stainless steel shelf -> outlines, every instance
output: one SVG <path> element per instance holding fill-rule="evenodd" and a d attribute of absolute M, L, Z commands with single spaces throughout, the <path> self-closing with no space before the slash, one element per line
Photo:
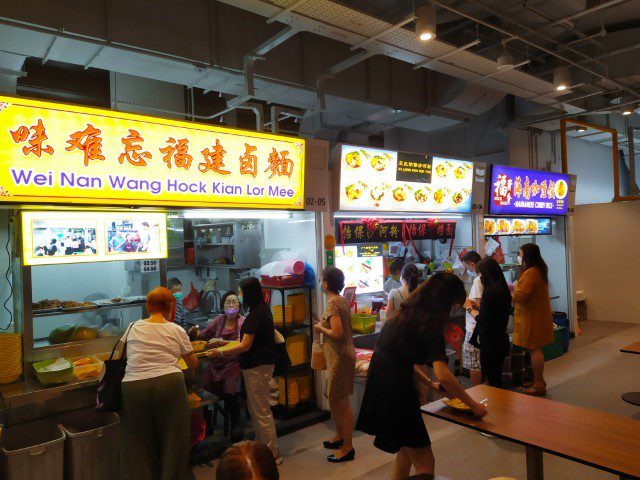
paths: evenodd
<path fill-rule="evenodd" d="M 44 313 L 33 313 L 33 318 L 37 318 L 46 317 L 56 316 L 71 315 L 88 311 L 105 309 L 122 308 L 127 308 L 145 305 L 145 301 L 140 301 L 136 302 L 128 302 L 116 303 L 104 305 L 98 305 L 89 307 L 85 307 L 72 310 L 62 310 Z"/>

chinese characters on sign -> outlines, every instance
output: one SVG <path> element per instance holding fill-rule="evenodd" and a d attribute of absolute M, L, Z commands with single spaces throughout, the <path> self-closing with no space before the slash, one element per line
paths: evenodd
<path fill-rule="evenodd" d="M 568 175 L 558 173 L 526 170 L 498 165 L 494 165 L 492 170 L 490 214 L 523 214 L 527 215 L 544 214 L 552 214 L 561 215 L 566 214 L 567 206 L 566 198 L 569 192 Z"/>
<path fill-rule="evenodd" d="M 225 206 L 303 209 L 304 140 L 254 132 L 248 132 L 172 120 L 164 120 L 120 112 L 56 104 L 40 101 L 0 97 L 0 188 L 8 194 L 0 200 L 48 202 L 54 200 L 81 203 L 96 203 L 154 205 Z"/>
<path fill-rule="evenodd" d="M 350 220 L 336 221 L 336 230 L 339 234 L 339 242 L 344 245 L 365 243 L 408 242 L 412 240 L 427 240 L 432 239 L 447 240 L 455 238 L 456 221 L 439 221 L 435 219 L 426 219 L 424 220 L 402 220 L 398 221 L 390 220 L 371 221 L 359 220 Z"/>

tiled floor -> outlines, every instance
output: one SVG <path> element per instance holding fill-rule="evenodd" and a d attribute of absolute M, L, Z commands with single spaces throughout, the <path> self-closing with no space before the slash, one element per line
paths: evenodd
<path fill-rule="evenodd" d="M 588 321 L 583 324 L 582 335 L 572 340 L 569 353 L 547 363 L 546 370 L 550 399 L 640 419 L 640 409 L 625 403 L 619 398 L 622 392 L 640 389 L 640 356 L 619 353 L 619 348 L 640 339 L 640 325 L 611 322 Z M 499 476 L 510 476 L 520 480 L 526 480 L 524 448 L 506 441 L 484 437 L 467 429 L 432 418 L 425 418 L 432 440 L 437 463 L 436 473 L 452 480 L 485 480 Z M 355 442 L 357 460 L 337 467 L 325 461 L 327 452 L 318 445 L 331 435 L 331 423 L 327 422 L 281 438 L 279 442 L 286 460 L 280 470 L 282 480 L 314 480 L 331 479 L 358 480 L 382 480 L 390 477 L 393 457 L 373 448 L 371 437 L 358 433 Z M 615 480 L 615 476 L 550 455 L 544 455 L 545 480 Z M 198 480 L 213 480 L 215 476 L 213 466 L 202 466 L 194 472 Z"/>

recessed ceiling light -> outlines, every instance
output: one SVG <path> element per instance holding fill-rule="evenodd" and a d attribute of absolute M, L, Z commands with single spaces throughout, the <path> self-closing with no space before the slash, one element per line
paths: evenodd
<path fill-rule="evenodd" d="M 567 89 L 569 85 L 570 81 L 570 72 L 568 66 L 563 66 L 561 67 L 555 67 L 553 74 L 553 83 L 557 91 L 563 91 Z"/>

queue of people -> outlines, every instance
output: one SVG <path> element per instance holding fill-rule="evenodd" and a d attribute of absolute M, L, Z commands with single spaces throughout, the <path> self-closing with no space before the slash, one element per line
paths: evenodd
<path fill-rule="evenodd" d="M 374 447 L 396 455 L 393 479 L 405 479 L 414 468 L 416 474 L 434 474 L 435 460 L 421 412 L 420 386 L 463 401 L 479 419 L 487 415 L 487 407 L 469 397 L 448 368 L 444 330 L 454 308 L 465 307 L 467 332 L 463 347 L 474 385 L 485 381 L 490 385 L 502 388 L 502 367 L 511 345 L 506 331 L 513 302 L 515 311 L 513 343 L 530 351 L 535 379 L 522 392 L 533 395 L 545 395 L 543 346 L 554 340 L 547 280 L 548 269 L 536 244 L 526 244 L 520 249 L 521 277 L 512 294 L 497 261 L 470 251 L 462 259 L 467 270 L 474 273 L 473 287 L 468 295 L 460 278 L 451 273 L 437 273 L 418 287 L 418 268 L 412 264 L 404 265 L 400 273 L 400 286 L 389 291 L 389 316 L 378 338 L 370 364 L 362 406 L 355 428 L 374 437 Z M 181 357 L 191 370 L 199 365 L 189 339 L 214 340 L 207 353 L 208 361 L 200 386 L 223 397 L 234 435 L 240 406 L 236 395 L 241 375 L 246 387 L 248 408 L 258 444 L 241 444 L 223 456 L 223 460 L 242 456 L 256 459 L 248 464 L 253 469 L 262 461 L 279 465 L 283 460 L 277 445 L 276 429 L 269 402 L 270 386 L 277 354 L 274 322 L 257 277 L 242 279 L 237 292 L 227 292 L 222 298 L 222 312 L 203 331 L 193 326 L 188 333 L 175 322 L 181 287 L 175 278 L 168 282 L 171 289 L 159 287 L 147 294 L 148 317 L 132 323 L 122 339 L 125 344 L 127 364 L 122 386 L 121 433 L 122 437 L 121 472 L 122 479 L 186 479 L 189 454 L 189 409 L 183 376 L 177 364 Z M 320 286 L 326 297 L 325 311 L 313 329 L 324 337 L 323 350 L 327 367 L 326 393 L 337 433 L 322 445 L 335 452 L 326 458 L 331 463 L 354 461 L 356 453 L 353 444 L 354 417 L 348 397 L 354 392 L 355 356 L 349 303 L 340 295 L 346 282 L 342 271 L 330 266 L 322 273 Z M 424 365 L 432 366 L 435 378 L 429 378 Z M 222 461 L 218 478 L 228 477 Z M 238 340 L 238 344 L 222 349 L 228 342 Z"/>

